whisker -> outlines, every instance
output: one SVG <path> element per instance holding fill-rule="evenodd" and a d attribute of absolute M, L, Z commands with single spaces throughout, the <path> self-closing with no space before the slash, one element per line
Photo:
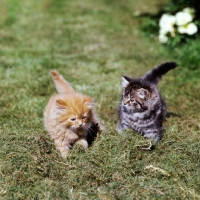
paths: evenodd
<path fill-rule="evenodd" d="M 87 132 L 88 130 L 91 135 L 93 134 L 91 132 L 95 133 L 95 131 L 90 127 L 92 126 L 87 126 L 87 124 L 85 124 L 85 128 L 87 128 Z"/>
<path fill-rule="evenodd" d="M 92 130 L 92 129 L 86 126 L 83 126 L 84 131 L 87 132 L 88 135 L 92 137 L 92 134 L 90 130 Z"/>
<path fill-rule="evenodd" d="M 83 127 L 84 131 L 88 131 L 89 130 L 87 126 L 86 128 L 85 124 Z"/>

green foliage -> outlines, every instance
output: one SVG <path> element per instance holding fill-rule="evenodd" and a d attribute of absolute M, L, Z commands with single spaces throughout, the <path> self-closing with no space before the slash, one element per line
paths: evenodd
<path fill-rule="evenodd" d="M 153 35 L 154 37 L 158 37 L 161 43 L 162 43 L 166 44 L 164 45 L 170 48 L 174 48 L 180 45 L 188 44 L 192 41 L 199 37 L 199 33 L 198 35 L 199 29 L 198 32 L 193 34 L 183 33 L 179 32 L 178 28 L 182 26 L 183 27 L 187 27 L 190 22 L 197 26 L 197 29 L 200 28 L 200 5 L 199 1 L 195 0 L 191 1 L 185 0 L 171 0 L 169 3 L 164 6 L 162 10 L 153 15 L 152 14 L 146 15 L 148 16 L 144 18 L 143 26 L 142 24 L 141 30 L 147 35 Z M 193 10 L 194 12 L 193 14 L 192 12 L 193 19 L 184 25 L 178 25 L 175 23 L 171 25 L 170 24 L 170 23 L 165 22 L 165 25 L 162 25 L 162 27 L 159 27 L 159 24 L 163 16 L 167 14 L 174 17 L 178 12 L 182 12 L 185 8 L 189 8 Z M 163 35 L 167 37 L 166 41 L 162 41 L 159 37 L 159 35 Z M 169 25 L 173 27 L 173 30 L 164 29 L 167 27 L 169 27 Z M 160 33 L 164 31 L 165 31 L 167 30 L 167 33 Z"/>
<path fill-rule="evenodd" d="M 196 13 L 199 18 L 200 10 L 200 2 L 197 0 L 170 0 L 169 2 L 164 9 L 165 11 L 169 13 L 174 14 L 179 11 L 187 7 L 195 8 L 196 9 Z"/>
<path fill-rule="evenodd" d="M 119 199 L 160 199 L 200 199 L 200 148 L 199 144 L 200 120 L 199 102 L 200 96 L 200 59 L 198 55 L 200 44 L 199 37 L 186 45 L 172 49 L 167 49 L 160 45 L 152 34 L 151 39 L 143 37 L 138 30 L 141 24 L 141 19 L 132 15 L 139 7 L 142 11 L 155 9 L 150 0 L 136 1 L 121 0 L 99 1 L 91 0 L 63 1 L 44 0 L 40 1 L 28 0 L 13 1 L 1 0 L 0 59 L 0 199 L 4 200 L 11 199 L 79 199 L 89 200 L 104 199 L 110 200 Z M 53 68 L 57 69 L 73 86 L 76 90 L 92 96 L 96 102 L 96 111 L 106 129 L 94 142 L 86 152 L 76 144 L 65 160 L 61 158 L 48 134 L 44 131 L 43 122 L 43 110 L 49 98 L 56 91 L 48 71 Z M 147 70 L 165 61 L 174 61 L 180 64 L 178 68 L 168 73 L 159 84 L 159 88 L 168 106 L 168 114 L 164 126 L 164 137 L 154 151 L 144 151 L 140 148 L 150 143 L 136 132 L 128 130 L 121 134 L 116 133 L 117 115 L 117 109 L 121 91 L 121 76 L 126 75 L 136 77 L 143 75 Z M 12 18 L 9 22 L 10 13 L 14 13 Z M 155 28 L 155 21 L 151 24 Z M 157 0 L 152 2 L 161 2 Z"/>

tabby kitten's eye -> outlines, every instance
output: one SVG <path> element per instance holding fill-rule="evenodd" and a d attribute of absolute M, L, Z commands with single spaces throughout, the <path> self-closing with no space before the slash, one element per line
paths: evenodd
<path fill-rule="evenodd" d="M 75 121 L 77 119 L 75 118 L 71 118 L 71 121 Z"/>

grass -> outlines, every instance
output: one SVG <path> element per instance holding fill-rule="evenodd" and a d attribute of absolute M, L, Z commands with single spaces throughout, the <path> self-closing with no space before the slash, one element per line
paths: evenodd
<path fill-rule="evenodd" d="M 80 0 L 75 1 L 53 0 L 31 1 L 2 0 L 0 11 L 0 106 L 1 110 L 0 117 L 0 199 L 95 199 L 108 200 L 121 199 L 200 199 L 200 113 L 199 109 L 200 105 L 200 65 L 198 53 L 200 46 L 199 38 L 189 45 L 169 50 L 159 44 L 155 37 L 151 38 L 144 37 L 139 30 L 142 19 L 135 17 L 134 13 L 151 11 L 156 12 L 160 4 L 158 0 L 151 1 L 127 0 L 108 1 Z M 48 71 L 56 67 L 73 86 L 76 90 L 92 96 L 96 102 L 96 111 L 105 125 L 106 129 L 86 152 L 78 146 L 74 147 L 65 161 L 61 158 L 43 127 L 43 110 L 49 98 L 56 91 Z M 143 75 L 146 71 L 162 62 L 174 60 L 179 64 L 178 68 L 168 73 L 159 84 L 159 88 L 167 103 L 169 113 L 164 125 L 165 133 L 164 137 L 156 149 L 150 152 L 142 151 L 139 147 L 149 142 L 133 131 L 126 131 L 120 135 L 115 131 L 117 120 L 117 109 L 121 91 L 121 75 L 129 75 L 135 77 Z"/>

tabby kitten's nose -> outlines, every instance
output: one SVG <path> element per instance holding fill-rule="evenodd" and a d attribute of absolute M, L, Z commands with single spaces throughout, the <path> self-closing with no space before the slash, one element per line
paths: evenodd
<path fill-rule="evenodd" d="M 135 102 L 132 104 L 135 106 L 138 104 Z"/>
<path fill-rule="evenodd" d="M 127 105 L 129 102 L 129 100 L 125 100 L 124 103 L 124 105 Z"/>

